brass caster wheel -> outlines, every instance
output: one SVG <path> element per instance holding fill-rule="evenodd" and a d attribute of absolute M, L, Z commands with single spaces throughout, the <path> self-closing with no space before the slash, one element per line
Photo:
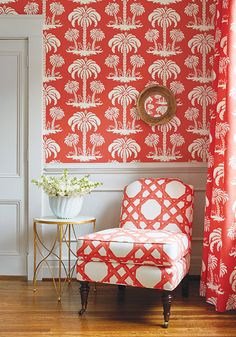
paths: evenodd
<path fill-rule="evenodd" d="M 82 316 L 84 314 L 85 310 L 86 309 L 81 309 L 79 312 L 79 316 Z"/>
<path fill-rule="evenodd" d="M 61 297 L 58 297 L 58 302 L 61 302 Z"/>
<path fill-rule="evenodd" d="M 163 324 L 163 328 L 168 328 L 169 322 L 165 321 Z"/>

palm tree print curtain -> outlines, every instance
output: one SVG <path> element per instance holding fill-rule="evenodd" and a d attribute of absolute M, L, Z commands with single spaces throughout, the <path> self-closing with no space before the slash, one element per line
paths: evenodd
<path fill-rule="evenodd" d="M 223 312 L 227 310 L 236 309 L 236 0 L 229 1 L 225 0 L 218 0 L 216 28 L 216 60 L 215 64 L 217 76 L 215 83 L 215 89 L 217 92 L 217 102 L 215 111 L 212 114 L 210 136 L 210 149 L 207 188 L 205 223 L 204 230 L 203 253 L 202 270 L 200 291 L 201 295 L 206 297 L 206 301 L 214 305 L 217 311 Z"/>

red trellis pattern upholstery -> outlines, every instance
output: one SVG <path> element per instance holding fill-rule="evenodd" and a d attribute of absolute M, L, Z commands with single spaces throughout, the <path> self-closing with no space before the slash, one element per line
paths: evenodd
<path fill-rule="evenodd" d="M 177 179 L 161 178 L 139 179 L 125 187 L 122 204 L 120 222 L 120 227 L 102 231 L 83 236 L 78 239 L 78 248 L 77 279 L 84 281 L 93 281 L 105 283 L 129 285 L 143 287 L 173 290 L 187 273 L 189 268 L 189 257 L 191 246 L 192 218 L 193 188 Z"/>
<path fill-rule="evenodd" d="M 164 229 L 173 232 L 185 233 L 191 236 L 192 220 L 192 207 L 193 191 L 191 187 L 176 179 L 141 179 L 132 183 L 125 188 L 122 206 L 120 223 L 120 227 L 132 229 L 150 229 L 155 230 Z"/>
<path fill-rule="evenodd" d="M 79 259 L 92 261 L 113 262 L 144 265 L 169 266 L 183 258 L 190 251 L 190 242 L 187 235 L 182 233 L 174 233 L 163 230 L 154 231 L 152 230 L 131 230 L 120 228 L 115 228 L 102 231 L 82 237 L 80 239 L 78 243 L 78 253 Z"/>
<path fill-rule="evenodd" d="M 164 267 L 160 267 L 148 265 L 128 264 L 121 263 L 101 262 L 78 260 L 77 269 L 77 280 L 84 280 L 92 282 L 98 282 L 112 284 L 158 289 L 171 291 L 175 289 L 189 270 L 190 262 L 190 258 L 189 254 L 182 259 L 176 262 L 172 266 Z"/>
<path fill-rule="evenodd" d="M 189 271 L 190 261 L 192 226 L 193 198 L 193 188 L 177 179 L 163 178 L 144 178 L 136 181 L 125 187 L 122 203 L 119 227 L 105 230 L 79 237 L 77 255 L 77 278 L 81 283 L 80 291 L 82 308 L 80 312 L 81 316 L 86 311 L 89 287 L 87 282 L 97 282 L 127 286 L 150 288 L 163 290 L 162 300 L 164 311 L 164 328 L 168 326 L 172 296 L 171 292 L 176 288 Z M 187 287 L 183 287 L 183 295 L 188 294 Z"/>

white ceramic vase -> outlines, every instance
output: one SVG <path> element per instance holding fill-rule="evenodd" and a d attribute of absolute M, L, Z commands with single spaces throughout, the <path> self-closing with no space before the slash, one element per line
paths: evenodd
<path fill-rule="evenodd" d="M 49 197 L 49 204 L 52 211 L 55 216 L 62 219 L 70 219 L 75 217 L 78 216 L 81 210 L 83 202 L 83 197 L 79 196 L 71 197 L 61 196 L 57 196 L 55 197 Z"/>

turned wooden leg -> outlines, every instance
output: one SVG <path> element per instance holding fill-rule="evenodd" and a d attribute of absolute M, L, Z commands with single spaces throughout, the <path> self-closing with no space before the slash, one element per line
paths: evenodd
<path fill-rule="evenodd" d="M 125 285 L 118 285 L 118 290 L 121 291 L 125 291 L 126 287 Z"/>
<path fill-rule="evenodd" d="M 189 274 L 186 274 L 186 275 L 182 281 L 182 296 L 187 298 L 189 295 Z"/>
<path fill-rule="evenodd" d="M 118 286 L 118 291 L 117 298 L 119 303 L 123 303 L 125 299 L 126 286 L 122 285 L 118 285 L 117 288 Z"/>
<path fill-rule="evenodd" d="M 89 290 L 89 283 L 86 281 L 80 281 L 80 287 L 81 303 L 82 307 L 80 311 L 79 312 L 80 317 L 85 311 L 86 311 L 88 298 Z"/>
<path fill-rule="evenodd" d="M 163 291 L 162 296 L 163 309 L 164 321 L 163 327 L 166 328 L 168 328 L 168 324 L 170 315 L 171 302 L 173 298 L 173 296 L 171 292 L 169 291 Z"/>

